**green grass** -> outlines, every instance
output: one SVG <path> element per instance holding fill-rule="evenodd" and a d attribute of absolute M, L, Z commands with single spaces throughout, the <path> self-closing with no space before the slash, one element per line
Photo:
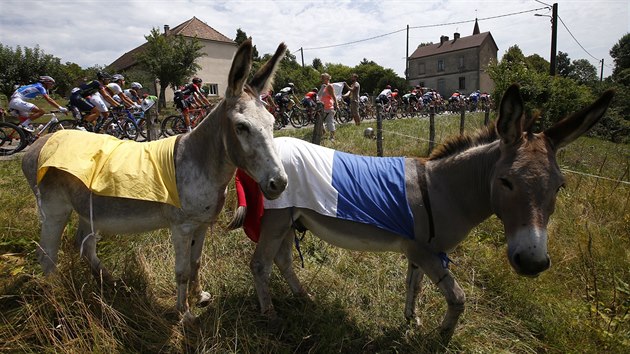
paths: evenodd
<path fill-rule="evenodd" d="M 506 249 L 502 225 L 494 216 L 479 226 L 450 256 L 457 263 L 450 268 L 468 296 L 466 310 L 448 348 L 439 347 L 434 334 L 446 308 L 444 298 L 426 279 L 417 313 L 423 322 L 418 326 L 407 326 L 403 316 L 406 262 L 402 255 L 390 253 L 378 254 L 347 251 L 327 244 L 308 234 L 301 244 L 306 268 L 295 262 L 296 273 L 314 297 L 307 300 L 294 298 L 275 269 L 271 281 L 274 303 L 284 324 L 270 328 L 260 315 L 248 263 L 255 246 L 239 231 L 225 232 L 234 204 L 234 190 L 230 190 L 228 202 L 215 228 L 207 235 L 201 276 L 204 288 L 214 296 L 209 308 L 193 310 L 198 317 L 197 327 L 184 328 L 173 309 L 175 301 L 174 258 L 167 230 L 138 235 L 105 237 L 98 245 L 102 261 L 128 286 L 117 290 L 100 289 L 73 248 L 72 241 L 76 221 L 71 222 L 65 232 L 57 275 L 44 278 L 34 256 L 39 227 L 34 198 L 23 179 L 18 158 L 0 162 L 0 286 L 0 352 L 209 352 L 276 353 L 309 352 L 423 353 L 431 351 L 455 353 L 625 353 L 630 351 L 630 185 L 566 172 L 567 186 L 560 192 L 549 230 L 552 268 L 536 279 L 521 278 L 512 271 L 505 256 Z M 559 163 L 565 169 L 628 181 L 629 147 L 583 137 L 559 153 Z M 384 155 L 426 156 L 428 135 L 426 120 L 384 121 Z M 349 152 L 376 156 L 376 141 L 363 138 L 363 129 L 377 124 L 364 122 L 359 128 L 349 124 L 338 128 L 335 145 L 326 140 L 321 144 Z M 436 141 L 459 132 L 459 117 L 436 117 Z M 290 135 L 310 140 L 311 129 L 277 131 L 277 135 Z M 483 118 L 474 114 L 467 122 L 467 132 L 479 127 Z"/>

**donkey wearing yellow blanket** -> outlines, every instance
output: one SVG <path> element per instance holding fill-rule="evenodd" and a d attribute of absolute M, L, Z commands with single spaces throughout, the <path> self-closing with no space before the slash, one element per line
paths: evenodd
<path fill-rule="evenodd" d="M 209 294 L 201 290 L 198 280 L 201 253 L 206 232 L 209 226 L 214 223 L 224 204 L 226 189 L 235 172 L 236 167 L 243 169 L 256 181 L 267 198 L 276 199 L 285 188 L 288 179 L 273 146 L 273 117 L 267 111 L 258 97 L 269 84 L 287 47 L 282 43 L 272 58 L 246 83 L 252 64 L 252 43 L 248 39 L 237 50 L 229 75 L 225 98 L 203 121 L 194 131 L 176 138 L 173 147 L 173 163 L 178 203 L 171 203 L 99 195 L 90 190 L 82 180 L 59 168 L 49 167 L 38 183 L 39 155 L 48 139 L 39 139 L 24 156 L 22 164 L 23 171 L 38 200 L 42 227 L 38 256 L 45 274 L 52 272 L 56 266 L 59 244 L 65 225 L 74 209 L 80 216 L 75 240 L 96 275 L 107 280 L 112 279 L 96 255 L 96 240 L 92 231 L 105 234 L 134 233 L 169 227 L 171 232 L 176 256 L 177 310 L 189 319 L 188 289 L 196 297 L 197 305 L 208 305 Z M 96 135 L 84 134 L 85 138 L 98 139 Z M 94 162 L 90 159 L 80 161 L 86 165 Z M 137 143 L 137 149 L 143 149 L 142 144 Z"/>

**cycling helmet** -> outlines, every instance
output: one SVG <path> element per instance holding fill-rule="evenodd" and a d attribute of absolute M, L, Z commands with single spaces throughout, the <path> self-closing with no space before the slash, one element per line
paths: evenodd
<path fill-rule="evenodd" d="M 49 83 L 54 84 L 56 83 L 54 79 L 52 77 L 44 75 L 39 77 L 38 80 L 41 83 Z"/>
<path fill-rule="evenodd" d="M 117 82 L 122 80 L 124 81 L 125 79 L 123 75 L 119 74 L 114 74 L 112 77 L 112 81 Z"/>
<path fill-rule="evenodd" d="M 399 92 L 399 90 L 397 89 L 392 90 L 395 92 Z"/>
<path fill-rule="evenodd" d="M 132 82 L 130 86 L 132 89 L 139 90 L 143 88 L 141 84 L 137 82 Z"/>
<path fill-rule="evenodd" d="M 98 71 L 100 72 L 97 72 L 96 76 L 98 80 L 102 80 L 104 79 L 111 80 L 111 75 L 106 72 L 102 71 Z"/>
<path fill-rule="evenodd" d="M 374 130 L 373 128 L 369 127 L 364 130 L 364 137 L 367 138 L 373 139 L 375 135 Z"/>
<path fill-rule="evenodd" d="M 289 81 L 288 86 L 293 87 L 294 87 L 294 84 L 290 82 Z"/>
<path fill-rule="evenodd" d="M 386 89 L 391 89 L 391 87 L 392 86 L 388 85 L 387 84 Z"/>
<path fill-rule="evenodd" d="M 313 88 L 313 91 L 317 93 L 318 93 L 318 88 Z"/>
<path fill-rule="evenodd" d="M 200 84 L 202 83 L 202 79 L 198 77 L 194 77 L 192 80 L 193 83 L 196 84 Z"/>

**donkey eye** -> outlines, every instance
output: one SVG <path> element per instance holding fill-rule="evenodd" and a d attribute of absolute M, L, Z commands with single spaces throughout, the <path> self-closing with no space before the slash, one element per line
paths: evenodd
<path fill-rule="evenodd" d="M 249 131 L 249 127 L 245 124 L 241 123 L 237 123 L 235 127 L 237 133 L 239 134 L 248 133 Z"/>
<path fill-rule="evenodd" d="M 513 184 L 506 178 L 499 178 L 500 181 L 502 185 L 510 190 L 510 191 L 513 190 Z"/>

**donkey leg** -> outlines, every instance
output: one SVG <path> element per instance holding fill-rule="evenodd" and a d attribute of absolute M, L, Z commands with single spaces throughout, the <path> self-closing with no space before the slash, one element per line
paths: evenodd
<path fill-rule="evenodd" d="M 274 259 L 285 238 L 287 238 L 291 230 L 290 219 L 290 212 L 287 208 L 283 210 L 272 210 L 266 211 L 261 221 L 261 236 L 254 252 L 250 265 L 250 269 L 252 273 L 261 309 L 261 313 L 271 319 L 275 319 L 276 315 L 271 299 L 269 287 L 269 280 Z M 281 221 L 286 220 L 286 222 Z"/>
<path fill-rule="evenodd" d="M 59 196 L 41 195 L 40 209 L 40 213 L 42 220 L 41 230 L 39 247 L 37 251 L 38 259 L 46 276 L 55 270 L 58 256 L 58 252 L 61 239 L 64 229 L 70 217 L 72 210 L 71 204 Z"/>
<path fill-rule="evenodd" d="M 197 307 L 204 307 L 209 305 L 211 296 L 208 292 L 202 290 L 199 280 L 199 272 L 202 252 L 206 233 L 208 228 L 205 226 L 201 226 L 194 234 L 191 243 L 191 260 L 190 258 L 191 275 L 189 283 L 189 291 L 191 295 L 195 297 Z"/>
<path fill-rule="evenodd" d="M 294 295 L 299 296 L 308 296 L 308 293 L 304 289 L 293 268 L 293 251 L 292 253 L 293 242 L 295 234 L 292 228 L 287 236 L 283 239 L 279 249 L 274 259 L 274 262 L 289 285 Z"/>
<path fill-rule="evenodd" d="M 111 285 L 115 282 L 108 270 L 103 266 L 100 259 L 98 258 L 96 250 L 97 242 L 97 235 L 91 232 L 92 229 L 89 221 L 81 219 L 78 226 L 75 236 L 75 245 L 81 255 L 89 264 L 93 275 L 98 282 L 100 282 Z"/>
<path fill-rule="evenodd" d="M 438 287 L 445 298 L 447 303 L 447 310 L 440 327 L 440 335 L 444 343 L 448 343 L 453 334 L 459 319 L 465 308 L 465 295 L 463 290 L 453 277 L 449 270 L 442 265 L 442 261 L 438 255 L 425 251 L 419 251 L 411 254 L 410 260 L 421 267 L 434 284 Z"/>
<path fill-rule="evenodd" d="M 406 286 L 407 290 L 405 308 L 405 318 L 409 321 L 415 320 L 417 325 L 419 323 L 419 319 L 416 315 L 415 311 L 417 299 L 422 288 L 422 280 L 424 275 L 424 271 L 409 260 L 406 282 Z"/>
<path fill-rule="evenodd" d="M 188 286 L 191 275 L 191 256 L 192 232 L 185 232 L 181 226 L 177 227 L 173 226 L 171 229 L 172 237 L 171 235 L 175 253 L 175 273 L 177 288 L 177 301 L 176 308 L 179 313 L 184 315 L 184 319 L 195 317 L 189 312 L 188 295 Z"/>

